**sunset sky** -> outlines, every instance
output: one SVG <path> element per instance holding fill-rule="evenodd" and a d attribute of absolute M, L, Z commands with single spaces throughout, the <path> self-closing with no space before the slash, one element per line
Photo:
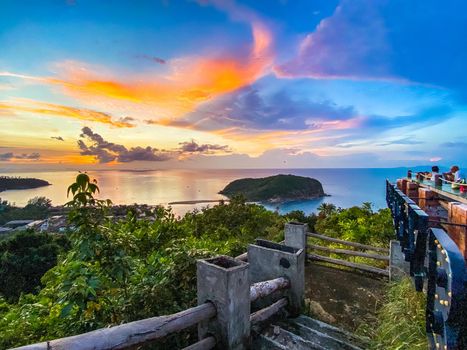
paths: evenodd
<path fill-rule="evenodd" d="M 150 169 L 173 168 L 384 167 L 458 163 L 467 166 L 467 1 L 395 0 L 272 0 L 240 1 L 218 0 L 180 1 L 0 0 L 0 170 L 23 169 L 100 168 Z"/>

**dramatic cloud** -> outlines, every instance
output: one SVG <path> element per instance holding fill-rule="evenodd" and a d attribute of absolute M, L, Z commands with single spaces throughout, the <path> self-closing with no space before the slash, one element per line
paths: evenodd
<path fill-rule="evenodd" d="M 230 152 L 229 148 L 227 145 L 205 144 L 198 144 L 196 141 L 192 140 L 189 142 L 185 142 L 179 143 L 180 147 L 180 151 L 183 153 L 203 153 L 207 154 L 216 152 L 217 151 Z"/>
<path fill-rule="evenodd" d="M 78 146 L 81 151 L 81 155 L 93 156 L 101 163 L 108 163 L 114 161 L 125 163 L 135 161 L 164 161 L 170 159 L 171 155 L 168 153 L 148 146 L 144 148 L 140 147 L 135 147 L 128 149 L 125 146 L 105 141 L 102 136 L 94 132 L 88 127 L 84 127 L 80 136 L 90 141 L 90 145 L 88 145 L 82 140 L 78 140 Z"/>
<path fill-rule="evenodd" d="M 44 115 L 48 115 L 96 122 L 109 124 L 115 127 L 123 128 L 134 127 L 134 125 L 130 123 L 133 119 L 127 117 L 116 121 L 110 114 L 89 109 L 72 107 L 61 105 L 36 101 L 25 99 L 21 99 L 20 103 L 0 102 L 0 112 L 8 113 L 23 112 Z"/>
<path fill-rule="evenodd" d="M 30 154 L 15 154 L 11 152 L 6 153 L 0 154 L 0 161 L 20 160 L 39 160 L 40 158 L 40 154 L 35 152 Z"/>
<path fill-rule="evenodd" d="M 92 156 L 101 163 L 107 163 L 115 161 L 121 163 L 126 163 L 136 161 L 144 161 L 157 162 L 166 161 L 181 156 L 189 154 L 211 154 L 220 151 L 224 153 L 229 152 L 228 146 L 205 144 L 199 144 L 195 141 L 185 142 L 180 143 L 181 147 L 173 150 L 162 150 L 148 146 L 146 147 L 140 147 L 140 146 L 128 148 L 122 145 L 106 141 L 102 136 L 94 132 L 88 127 L 83 127 L 80 137 L 88 141 L 88 143 L 82 140 L 78 140 L 78 145 L 81 155 Z"/>
<path fill-rule="evenodd" d="M 276 66 L 274 70 L 278 76 L 287 77 L 334 78 L 369 78 L 373 79 L 389 77 L 389 68 L 386 62 L 390 49 L 387 43 L 387 35 L 384 21 L 381 15 L 378 2 L 370 0 L 343 0 L 337 8 L 332 16 L 322 20 L 314 32 L 307 35 L 300 44 L 298 55 L 290 61 Z"/>
<path fill-rule="evenodd" d="M 176 117 L 194 109 L 199 103 L 250 84 L 268 72 L 273 61 L 272 42 L 272 35 L 268 29 L 259 19 L 255 18 L 254 22 L 250 23 L 253 39 L 253 45 L 247 50 L 239 50 L 223 53 L 216 52 L 211 54 L 186 56 L 172 59 L 165 64 L 167 71 L 160 73 L 148 72 L 129 78 L 120 76 L 117 72 L 110 72 L 104 67 L 96 66 L 74 61 L 67 61 L 57 64 L 55 69 L 58 73 L 58 77 L 42 77 L 6 72 L 0 72 L 0 76 L 23 79 L 36 83 L 60 86 L 66 94 L 83 101 L 90 102 L 100 99 L 110 99 L 135 106 L 149 105 L 152 110 L 156 109 L 159 113 Z"/>
<path fill-rule="evenodd" d="M 64 139 L 60 136 L 53 136 L 50 138 L 55 139 L 59 141 L 64 141 Z"/>
<path fill-rule="evenodd" d="M 268 95 L 262 94 L 258 88 L 249 86 L 200 105 L 195 111 L 188 114 L 185 118 L 176 120 L 160 120 L 161 124 L 205 130 L 221 130 L 233 127 L 237 128 L 263 130 L 308 130 L 325 128 L 333 124 L 337 128 L 337 124 L 351 120 L 357 114 L 351 106 L 340 107 L 329 101 L 321 101 L 317 102 L 301 97 L 291 97 L 285 89 Z"/>

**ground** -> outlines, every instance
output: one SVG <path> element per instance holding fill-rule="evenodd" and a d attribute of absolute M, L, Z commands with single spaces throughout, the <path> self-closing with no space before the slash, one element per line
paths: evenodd
<path fill-rule="evenodd" d="M 309 306 L 311 316 L 320 320 L 352 332 L 355 331 L 362 322 L 367 322 L 375 317 L 377 311 L 381 305 L 386 284 L 386 280 L 367 274 L 338 269 L 314 263 L 308 263 L 306 267 L 305 276 L 306 291 L 305 292 L 306 301 Z"/>

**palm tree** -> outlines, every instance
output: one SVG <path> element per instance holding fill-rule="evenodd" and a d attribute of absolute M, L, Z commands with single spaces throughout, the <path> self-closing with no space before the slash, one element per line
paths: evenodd
<path fill-rule="evenodd" d="M 322 202 L 318 208 L 317 208 L 319 212 L 319 215 L 322 216 L 326 217 L 330 215 L 335 212 L 337 208 L 334 204 L 330 203 L 328 203 Z"/>

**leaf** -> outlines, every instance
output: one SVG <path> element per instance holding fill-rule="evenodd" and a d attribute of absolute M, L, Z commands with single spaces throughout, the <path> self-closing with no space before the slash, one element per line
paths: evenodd
<path fill-rule="evenodd" d="M 60 316 L 62 318 L 68 316 L 72 309 L 73 305 L 72 303 L 68 303 L 61 309 Z"/>

